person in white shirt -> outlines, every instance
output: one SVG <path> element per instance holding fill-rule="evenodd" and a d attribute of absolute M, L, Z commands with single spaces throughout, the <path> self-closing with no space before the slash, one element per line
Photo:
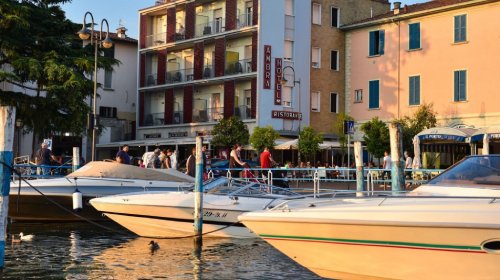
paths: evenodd
<path fill-rule="evenodd" d="M 391 161 L 391 157 L 388 151 L 387 150 L 384 152 L 383 165 L 383 169 L 385 169 L 387 170 L 384 170 L 383 175 L 385 177 L 387 177 L 387 179 L 390 179 L 391 169 L 392 164 Z"/>
<path fill-rule="evenodd" d="M 412 157 L 409 155 L 408 151 L 405 151 L 404 154 L 405 160 L 405 164 L 404 169 L 412 169 L 413 163 Z M 406 171 L 405 174 L 405 179 L 412 179 L 412 172 L 410 171 Z M 407 187 L 411 186 L 411 182 L 407 182 L 409 183 L 406 183 L 406 187 Z"/>

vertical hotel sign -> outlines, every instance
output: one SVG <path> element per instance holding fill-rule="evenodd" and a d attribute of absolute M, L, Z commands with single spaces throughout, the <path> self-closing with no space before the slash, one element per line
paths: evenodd
<path fill-rule="evenodd" d="M 275 105 L 281 105 L 282 101 L 282 87 L 281 82 L 283 73 L 282 70 L 282 58 L 275 58 L 275 90 L 274 101 Z"/>
<path fill-rule="evenodd" d="M 264 76 L 263 83 L 264 81 L 263 88 L 266 89 L 271 89 L 271 69 L 272 53 L 271 51 L 272 49 L 270 45 L 264 45 Z"/>

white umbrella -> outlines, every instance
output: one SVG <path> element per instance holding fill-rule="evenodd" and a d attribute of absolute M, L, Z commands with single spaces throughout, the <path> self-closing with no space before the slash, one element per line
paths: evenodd
<path fill-rule="evenodd" d="M 277 145 L 273 148 L 276 150 L 283 150 L 294 149 L 298 149 L 298 139 L 294 139 L 294 140 L 287 141 L 282 143 L 282 144 Z"/>
<path fill-rule="evenodd" d="M 415 136 L 413 140 L 414 150 L 413 169 L 419 169 L 421 168 L 420 149 L 420 140 L 418 136 Z"/>
<path fill-rule="evenodd" d="M 483 145 L 482 154 L 484 155 L 488 155 L 489 153 L 489 136 L 486 132 L 483 137 Z"/>

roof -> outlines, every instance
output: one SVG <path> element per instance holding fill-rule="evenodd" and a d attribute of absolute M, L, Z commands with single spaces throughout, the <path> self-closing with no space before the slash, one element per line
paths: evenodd
<path fill-rule="evenodd" d="M 439 12 L 455 8 L 460 8 L 464 6 L 484 4 L 487 3 L 500 1 L 500 0 L 435 0 L 411 5 L 406 5 L 402 6 L 399 10 L 399 14 L 395 14 L 393 10 L 383 14 L 361 20 L 342 27 L 344 29 L 353 29 L 363 27 L 370 25 L 383 23 L 387 20 L 396 18 L 418 16 L 426 12 Z"/>
<path fill-rule="evenodd" d="M 109 38 L 115 42 L 121 42 L 137 44 L 138 40 L 135 39 L 130 37 L 120 38 L 117 33 L 109 32 Z M 94 31 L 95 36 L 98 37 L 100 33 L 100 31 Z M 105 38 L 106 34 L 106 32 L 103 32 L 102 37 Z"/>

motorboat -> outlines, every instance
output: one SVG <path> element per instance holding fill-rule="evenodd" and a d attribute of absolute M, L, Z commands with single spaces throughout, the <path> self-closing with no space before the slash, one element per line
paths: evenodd
<path fill-rule="evenodd" d="M 115 162 L 95 161 L 87 164 L 75 171 L 64 177 L 49 179 L 41 179 L 21 181 L 12 181 L 10 187 L 9 219 L 16 221 L 78 221 L 83 219 L 78 216 L 94 220 L 107 219 L 87 203 L 92 198 L 123 193 L 153 190 L 177 190 L 192 187 L 195 179 L 173 169 L 146 169 L 130 165 L 120 164 Z M 77 216 L 72 213 L 73 205 L 72 195 L 77 188 L 82 195 L 82 203 L 83 207 Z"/>
<path fill-rule="evenodd" d="M 269 210 L 246 213 L 240 216 L 239 220 L 259 236 L 292 259 L 322 277 L 340 279 L 498 279 L 500 272 L 500 155 L 469 156 L 427 183 L 404 195 L 288 201 Z"/>
<path fill-rule="evenodd" d="M 90 200 L 91 205 L 111 219 L 139 236 L 162 238 L 177 236 L 188 236 L 194 234 L 193 223 L 195 193 L 191 189 L 186 191 L 142 192 L 96 198 Z M 211 236 L 244 238 L 257 237 L 236 219 L 241 213 L 269 208 L 280 203 L 285 199 L 301 196 L 286 189 L 263 184 L 255 181 L 238 180 L 219 177 L 205 182 L 203 186 L 203 233 Z"/>

